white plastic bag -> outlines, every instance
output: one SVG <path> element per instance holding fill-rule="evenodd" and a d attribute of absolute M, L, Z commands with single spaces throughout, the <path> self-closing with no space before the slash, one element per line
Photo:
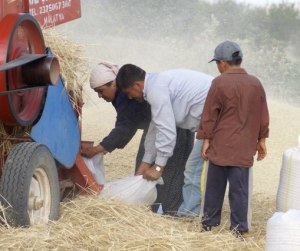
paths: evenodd
<path fill-rule="evenodd" d="M 105 184 L 105 171 L 104 167 L 103 154 L 100 153 L 95 155 L 91 158 L 82 157 L 86 165 L 92 174 L 95 180 L 98 184 Z"/>
<path fill-rule="evenodd" d="M 143 178 L 141 174 L 137 176 L 131 176 L 109 182 L 105 184 L 103 189 L 100 194 L 100 196 L 114 199 L 118 199 L 124 202 L 129 204 L 144 205 L 149 206 L 147 205 L 152 205 L 155 201 L 157 196 L 157 192 L 156 185 L 159 184 L 163 184 L 162 178 L 155 181 L 149 181 Z"/>

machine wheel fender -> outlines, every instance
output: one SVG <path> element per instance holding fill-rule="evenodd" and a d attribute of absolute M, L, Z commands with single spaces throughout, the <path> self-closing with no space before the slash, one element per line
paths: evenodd
<path fill-rule="evenodd" d="M 5 218 L 8 224 L 12 226 L 29 226 L 38 223 L 45 223 L 49 220 L 57 220 L 59 216 L 60 190 L 57 170 L 55 162 L 51 154 L 45 145 L 34 142 L 19 143 L 10 151 L 3 169 L 3 171 L 0 182 L 0 199 L 2 204 L 5 208 Z M 40 200 L 38 205 L 36 198 Z"/>

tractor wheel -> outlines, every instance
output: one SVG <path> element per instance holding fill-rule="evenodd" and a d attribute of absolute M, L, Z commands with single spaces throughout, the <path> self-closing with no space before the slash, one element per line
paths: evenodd
<path fill-rule="evenodd" d="M 0 183 L 0 196 L 1 202 L 5 209 L 4 212 L 5 221 L 10 225 L 15 227 L 46 223 L 50 220 L 57 220 L 59 216 L 60 193 L 58 176 L 55 162 L 47 147 L 44 145 L 33 142 L 19 143 L 11 150 L 4 165 L 3 172 Z"/>

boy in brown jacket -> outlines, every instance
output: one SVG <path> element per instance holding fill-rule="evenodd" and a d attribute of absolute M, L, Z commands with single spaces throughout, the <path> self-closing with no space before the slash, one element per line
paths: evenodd
<path fill-rule="evenodd" d="M 263 160 L 267 153 L 265 141 L 269 133 L 269 116 L 265 92 L 263 86 L 257 78 L 248 74 L 244 69 L 240 67 L 243 56 L 240 46 L 234 42 L 226 41 L 216 46 L 214 57 L 210 62 L 215 61 L 221 74 L 213 80 L 212 84 L 207 97 L 201 119 L 200 127 L 197 134 L 197 139 L 204 139 L 204 142 L 201 153 L 203 158 L 209 161 L 204 202 L 202 224 L 204 230 L 211 230 L 211 228 L 220 224 L 222 208 L 227 182 L 229 182 L 229 200 L 231 212 L 231 224 L 230 229 L 239 235 L 249 231 L 250 223 L 250 212 L 251 176 L 250 169 L 253 165 L 253 158 L 257 151 L 257 160 Z"/>

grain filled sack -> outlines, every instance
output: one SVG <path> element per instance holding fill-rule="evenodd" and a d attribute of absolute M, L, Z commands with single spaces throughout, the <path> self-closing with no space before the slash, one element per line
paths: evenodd
<path fill-rule="evenodd" d="M 276 202 L 276 211 L 285 212 L 290 209 L 300 209 L 300 195 L 299 197 L 300 191 L 300 137 L 298 137 L 298 147 L 290 148 L 284 151 L 282 159 L 282 164 L 280 174 L 280 179 L 277 193 Z"/>
<path fill-rule="evenodd" d="M 300 210 L 291 209 L 286 212 L 275 212 L 272 217 L 268 220 L 267 224 L 266 245 L 266 251 L 300 251 Z"/>
<path fill-rule="evenodd" d="M 100 196 L 108 198 L 117 199 L 129 204 L 142 205 L 148 206 L 153 204 L 155 201 L 157 196 L 157 192 L 156 185 L 159 184 L 163 184 L 162 178 L 155 181 L 149 181 L 144 179 L 142 175 L 136 176 L 130 176 L 112 181 L 105 184 L 103 189 L 100 194 Z"/>

